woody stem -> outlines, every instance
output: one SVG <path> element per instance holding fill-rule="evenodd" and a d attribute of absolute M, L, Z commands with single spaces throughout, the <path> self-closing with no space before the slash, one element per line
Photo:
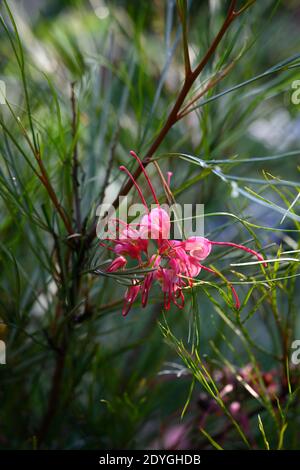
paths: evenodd
<path fill-rule="evenodd" d="M 212 43 L 205 55 L 194 71 L 188 71 L 185 78 L 183 85 L 176 101 L 166 121 L 159 134 L 151 146 L 142 162 L 144 167 L 148 165 L 154 153 L 158 148 L 170 130 L 177 121 L 178 119 L 178 114 L 183 103 L 192 86 L 216 50 L 223 37 L 231 24 L 237 15 L 235 14 L 234 9 L 236 2 L 232 1 L 225 19 L 221 28 Z M 132 182 L 129 179 L 113 203 L 114 207 L 118 207 L 119 196 L 123 196 L 127 195 L 132 186 Z M 142 171 L 142 167 L 138 167 L 133 176 L 135 180 L 138 178 Z"/>

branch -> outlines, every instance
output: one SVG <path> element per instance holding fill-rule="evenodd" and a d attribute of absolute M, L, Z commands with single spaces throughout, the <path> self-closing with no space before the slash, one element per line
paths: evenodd
<path fill-rule="evenodd" d="M 3 129 L 9 136 L 25 159 L 27 163 L 46 189 L 53 204 L 61 218 L 69 235 L 73 234 L 72 225 L 59 201 L 53 188 L 42 160 L 39 146 L 37 140 L 36 144 L 32 143 L 27 131 L 23 125 L 20 118 L 16 116 L 12 108 L 6 99 L 6 103 L 9 109 L 20 128 L 33 155 L 36 162 L 37 162 L 40 172 L 39 172 L 31 162 L 29 158 L 27 158 L 26 154 L 12 136 L 12 134 L 2 121 L 0 124 Z"/>
<path fill-rule="evenodd" d="M 232 69 L 237 61 L 234 61 L 231 63 L 222 70 L 213 76 L 204 87 L 204 88 L 197 93 L 184 107 L 177 116 L 177 120 L 179 120 L 194 110 L 194 108 L 191 108 L 194 104 L 210 90 L 216 86 Z"/>

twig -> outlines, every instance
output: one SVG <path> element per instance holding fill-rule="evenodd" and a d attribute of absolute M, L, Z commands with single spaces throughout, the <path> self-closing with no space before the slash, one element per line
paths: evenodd
<path fill-rule="evenodd" d="M 237 1 L 232 1 L 223 25 L 203 58 L 194 71 L 192 71 L 186 75 L 182 88 L 174 105 L 163 127 L 147 153 L 143 161 L 144 166 L 148 165 L 154 153 L 158 148 L 170 130 L 177 121 L 177 115 L 186 97 L 195 81 L 209 61 L 229 27 L 236 17 L 234 13 L 234 8 Z M 128 180 L 126 184 L 118 196 L 126 196 L 132 185 L 132 181 Z M 134 175 L 134 179 L 137 179 L 141 173 L 141 167 L 138 167 Z M 115 207 L 118 203 L 118 197 L 114 202 Z"/>
<path fill-rule="evenodd" d="M 216 50 L 222 39 L 233 21 L 252 4 L 255 2 L 253 1 L 249 2 L 236 13 L 235 8 L 237 2 L 236 0 L 232 0 L 229 7 L 228 12 L 222 26 L 205 55 L 194 71 L 190 71 L 186 76 L 181 90 L 175 103 L 163 127 L 147 153 L 143 161 L 144 166 L 148 165 L 154 153 L 158 148 L 170 130 L 177 121 L 178 119 L 178 113 L 186 97 L 195 81 L 203 70 Z M 128 180 L 116 199 L 113 204 L 116 208 L 118 205 L 119 197 L 127 195 L 132 186 L 132 181 Z M 134 179 L 137 179 L 141 173 L 141 167 L 139 167 L 134 174 Z"/>

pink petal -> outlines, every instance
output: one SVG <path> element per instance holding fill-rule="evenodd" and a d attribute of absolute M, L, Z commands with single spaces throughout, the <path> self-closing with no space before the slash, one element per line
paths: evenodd
<path fill-rule="evenodd" d="M 211 250 L 211 242 L 207 239 L 203 237 L 191 237 L 185 241 L 185 249 L 190 252 L 190 255 L 199 260 L 204 260 L 210 254 Z"/>
<path fill-rule="evenodd" d="M 125 257 L 121 256 L 120 256 L 113 260 L 112 262 L 109 267 L 108 266 L 107 272 L 114 272 L 123 267 L 127 264 L 127 261 Z"/>

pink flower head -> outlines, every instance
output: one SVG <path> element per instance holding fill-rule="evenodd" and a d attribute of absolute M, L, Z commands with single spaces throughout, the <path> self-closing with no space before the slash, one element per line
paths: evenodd
<path fill-rule="evenodd" d="M 144 273 L 142 278 L 138 281 L 134 279 L 131 286 L 126 290 L 122 315 L 126 316 L 140 293 L 142 306 L 147 306 L 150 290 L 155 283 L 159 285 L 164 297 L 164 309 L 168 311 L 173 303 L 181 310 L 184 306 L 184 288 L 193 286 L 196 277 L 203 270 L 215 275 L 220 276 L 218 272 L 211 268 L 203 265 L 202 262 L 209 256 L 214 245 L 226 246 L 242 250 L 255 256 L 258 260 L 263 261 L 262 255 L 247 247 L 230 242 L 220 242 L 208 240 L 207 238 L 194 236 L 182 241 L 169 239 L 170 228 L 171 224 L 168 212 L 160 206 L 157 196 L 148 174 L 142 162 L 133 150 L 130 153 L 138 163 L 146 180 L 157 207 L 150 211 L 141 189 L 133 176 L 125 166 L 119 167 L 132 181 L 146 210 L 146 214 L 142 218 L 139 224 L 127 224 L 121 220 L 116 221 L 121 228 L 119 238 L 110 240 L 114 245 L 110 248 L 117 256 L 108 267 L 107 272 L 114 273 L 124 268 L 130 259 L 138 261 L 137 270 L 142 269 Z M 240 302 L 236 291 L 230 282 L 226 281 L 232 293 L 236 308 L 240 309 Z M 172 174 L 168 172 L 168 186 Z M 149 237 L 154 242 L 149 245 Z M 225 276 L 221 276 L 223 281 Z"/>

